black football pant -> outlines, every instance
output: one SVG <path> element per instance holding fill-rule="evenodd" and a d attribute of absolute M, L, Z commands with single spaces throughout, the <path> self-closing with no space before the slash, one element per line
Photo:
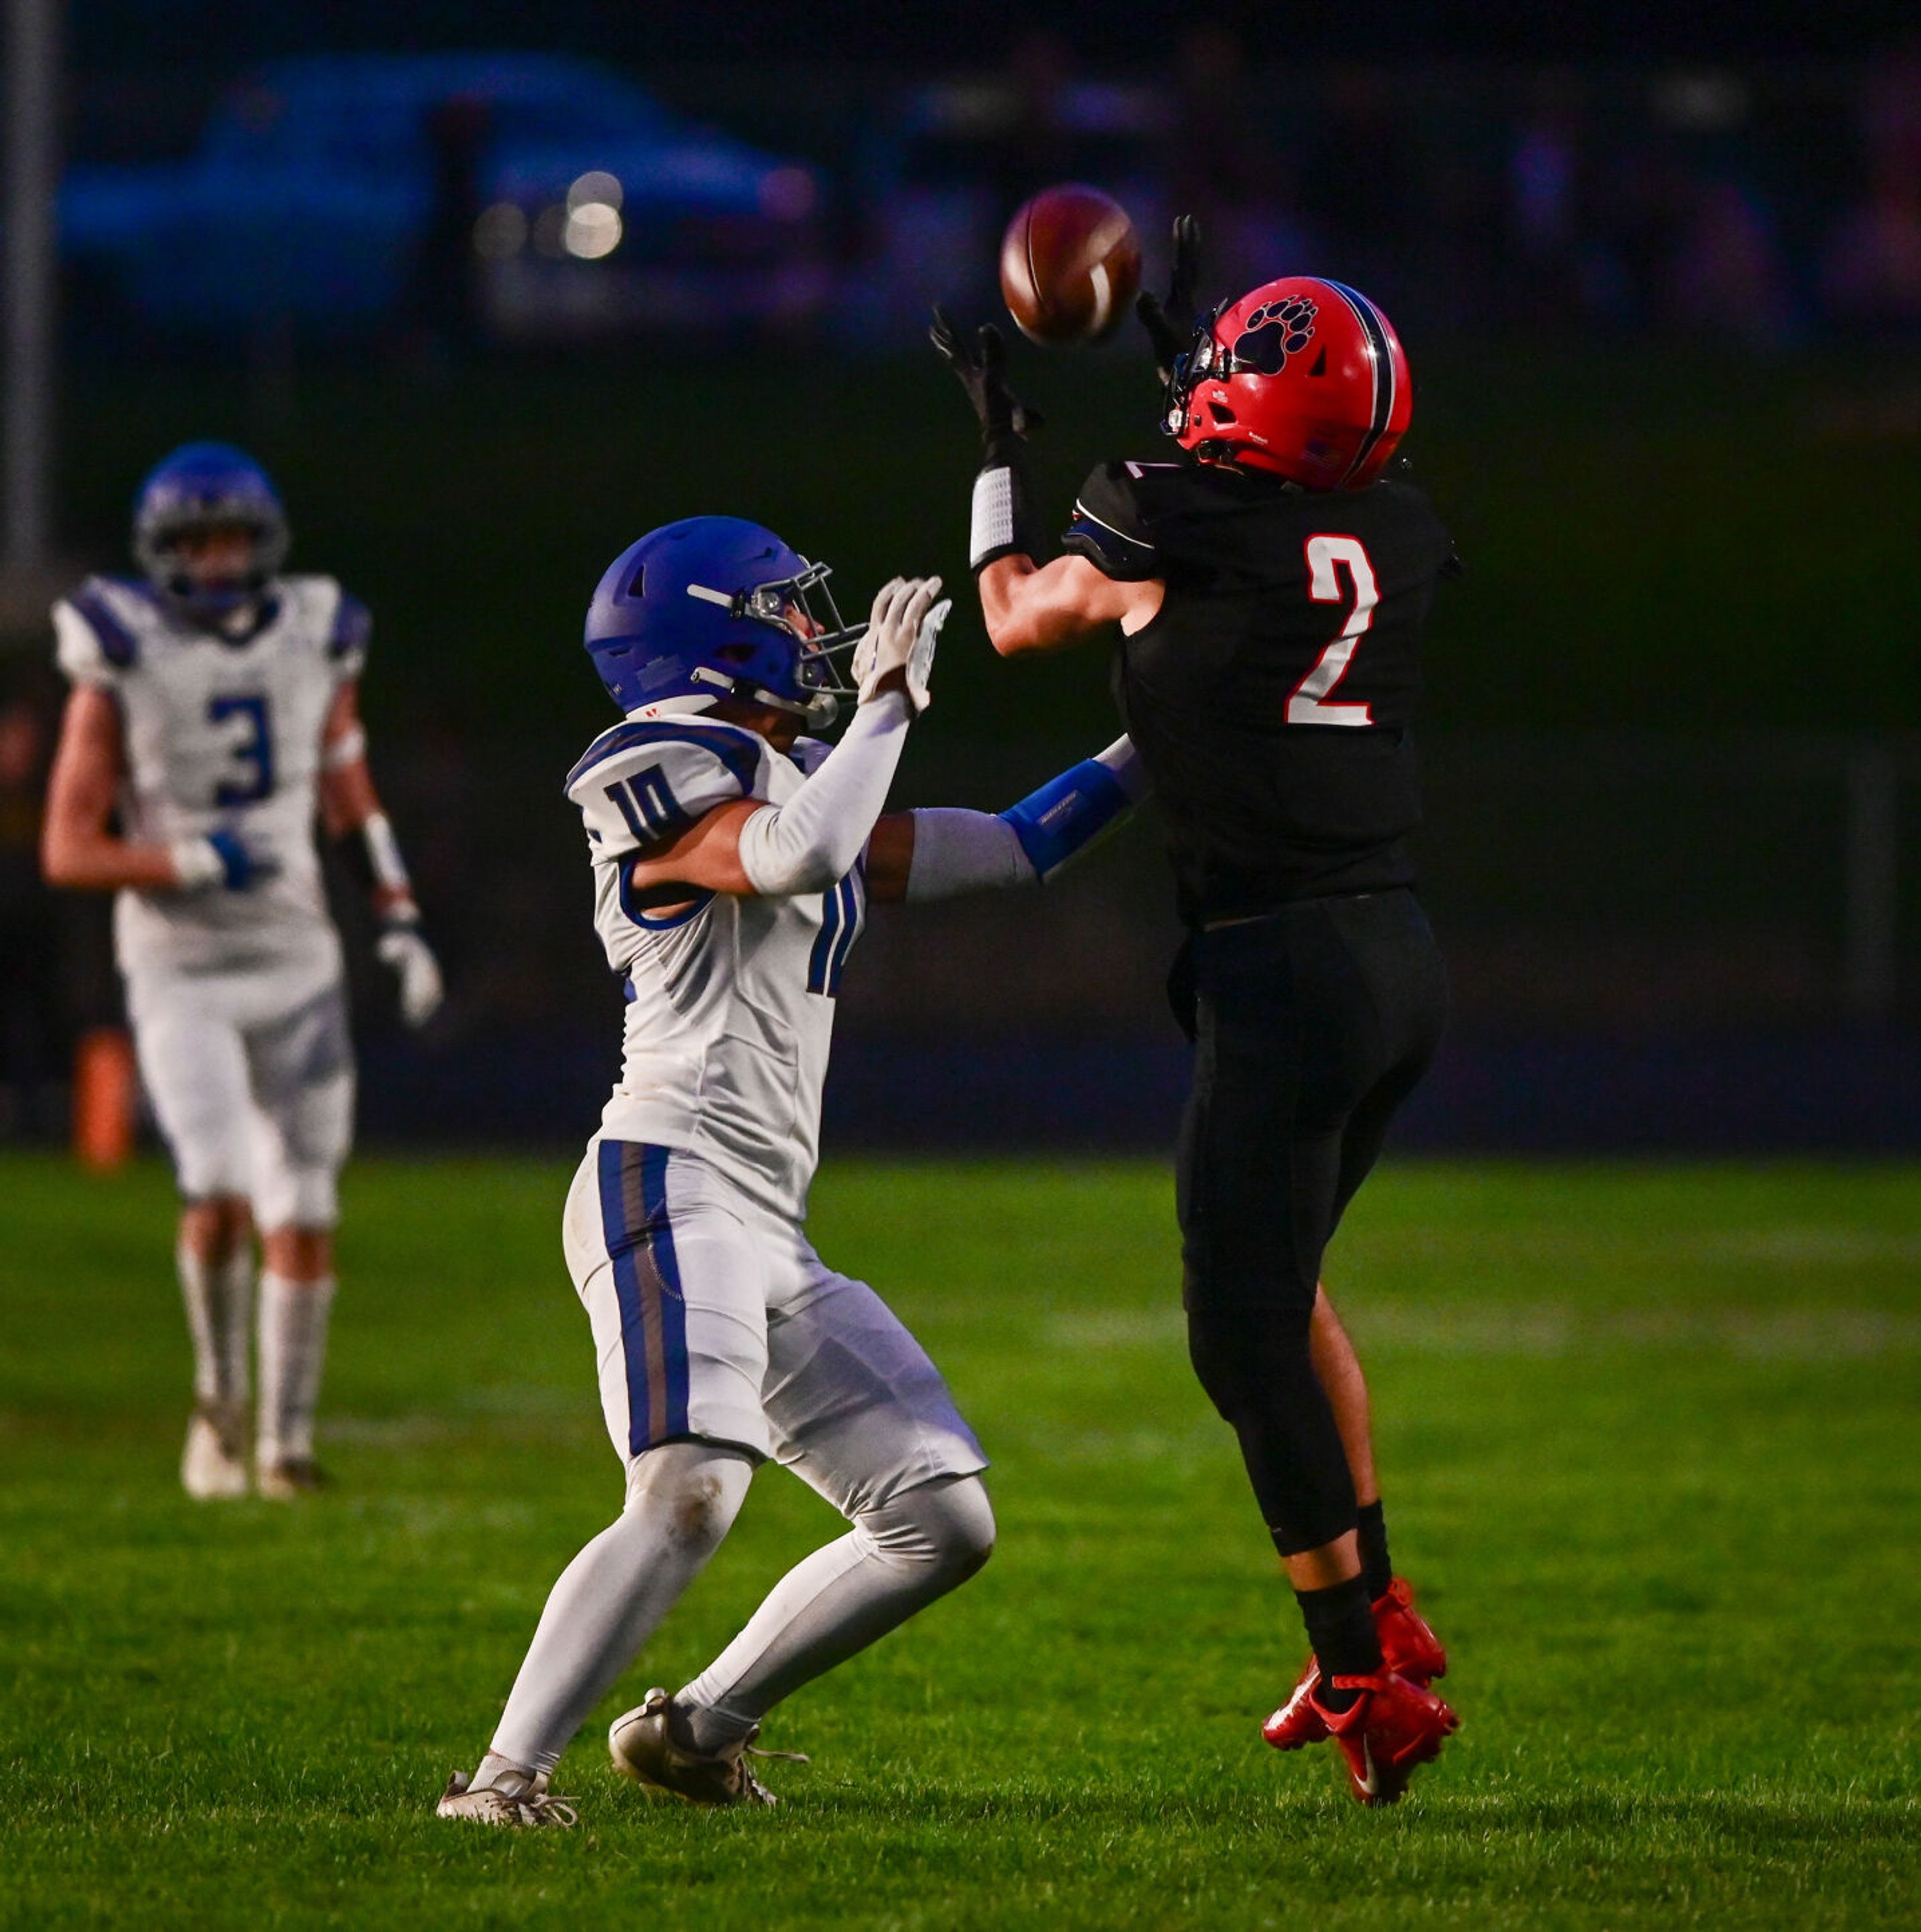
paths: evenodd
<path fill-rule="evenodd" d="M 1444 1024 L 1447 1002 L 1444 968 L 1414 894 L 1401 890 L 1299 902 L 1268 916 L 1200 932 L 1191 940 L 1197 1053 L 1177 1164 L 1191 1358 L 1203 1388 L 1236 1434 L 1263 1516 L 1282 1555 L 1318 1548 L 1356 1527 L 1357 1500 L 1332 1411 L 1311 1362 L 1309 1331 L 1323 1252 L 1347 1203 L 1376 1161 L 1391 1118 L 1428 1069 Z"/>

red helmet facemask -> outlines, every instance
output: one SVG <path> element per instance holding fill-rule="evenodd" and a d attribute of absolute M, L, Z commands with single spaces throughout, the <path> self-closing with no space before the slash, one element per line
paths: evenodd
<path fill-rule="evenodd" d="M 1197 326 L 1190 350 L 1176 362 L 1166 392 L 1163 428 L 1200 458 L 1275 472 L 1309 489 L 1359 488 L 1380 475 L 1411 420 L 1412 387 L 1406 357 L 1391 323 L 1370 299 L 1344 284 L 1298 276 L 1272 281 L 1221 307 Z"/>

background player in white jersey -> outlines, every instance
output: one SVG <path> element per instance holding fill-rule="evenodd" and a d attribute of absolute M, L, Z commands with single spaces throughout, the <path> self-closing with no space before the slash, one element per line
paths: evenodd
<path fill-rule="evenodd" d="M 54 608 L 59 664 L 73 683 L 49 788 L 42 859 L 52 884 L 116 892 L 115 943 L 144 1082 L 172 1154 L 184 1202 L 176 1253 L 194 1351 L 196 1403 L 181 1466 L 184 1486 L 201 1498 L 247 1493 L 246 1426 L 256 1226 L 262 1234 L 255 1482 L 262 1496 L 283 1499 L 318 1485 L 313 1425 L 332 1294 L 337 1174 L 350 1142 L 353 1084 L 339 939 L 326 909 L 313 828 L 316 814 L 362 862 L 382 925 L 379 956 L 399 974 L 403 1016 L 418 1025 L 439 1005 L 441 982 L 397 845 L 369 776 L 355 694 L 370 630 L 367 610 L 329 577 L 280 574 L 289 538 L 278 495 L 262 468 L 238 449 L 203 442 L 176 449 L 148 476 L 136 496 L 133 542 L 143 580 L 91 578 Z"/>
<path fill-rule="evenodd" d="M 896 580 L 881 591 L 865 631 L 843 627 L 823 586 L 827 574 L 756 524 L 702 517 L 659 529 L 626 550 L 604 577 L 588 616 L 587 647 L 626 721 L 597 738 L 568 777 L 594 865 L 596 928 L 628 993 L 624 1069 L 569 1193 L 562 1232 L 568 1264 L 592 1323 L 604 1418 L 627 1471 L 625 1508 L 557 1581 L 488 1752 L 472 1778 L 457 1773 L 439 1802 L 440 1815 L 505 1826 L 574 1822 L 547 1783 L 565 1745 L 726 1535 L 759 1462 L 778 1459 L 836 1506 L 852 1528 L 783 1578 L 724 1654 L 676 1695 L 658 1688 L 612 1726 L 614 1763 L 652 1791 L 706 1803 L 773 1803 L 745 1760 L 763 1718 L 780 1700 L 874 1641 L 978 1569 L 994 1534 L 979 1448 L 931 1360 L 871 1289 L 827 1268 L 803 1232 L 837 989 L 870 903 L 1045 879 L 1128 808 L 1136 771 L 1125 739 L 1000 816 L 947 809 L 880 818 L 946 611 L 935 580 Z M 859 704 L 837 746 L 799 735 L 835 716 L 834 659 L 851 647 Z"/>

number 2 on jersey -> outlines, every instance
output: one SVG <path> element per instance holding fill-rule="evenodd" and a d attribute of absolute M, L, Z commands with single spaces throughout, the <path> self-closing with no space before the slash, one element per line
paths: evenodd
<path fill-rule="evenodd" d="M 1326 702 L 1348 670 L 1358 644 L 1369 628 L 1379 599 L 1375 574 L 1363 544 L 1354 537 L 1337 535 L 1314 535 L 1307 538 L 1304 549 L 1310 574 L 1309 595 L 1314 602 L 1339 603 L 1345 598 L 1338 572 L 1344 565 L 1352 587 L 1353 602 L 1341 633 L 1328 645 L 1289 698 L 1286 711 L 1287 724 L 1364 727 L 1373 724 L 1371 706 L 1366 702 Z"/>

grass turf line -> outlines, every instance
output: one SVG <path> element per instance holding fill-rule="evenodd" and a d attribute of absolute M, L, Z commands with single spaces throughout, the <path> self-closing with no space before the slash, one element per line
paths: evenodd
<path fill-rule="evenodd" d="M 1365 1814 L 1344 1797 L 1330 1752 L 1276 1757 L 1256 1730 L 1297 1665 L 1299 1642 L 1232 1450 L 1185 1365 L 1166 1177 L 1154 1166 L 829 1164 L 814 1229 L 830 1261 L 879 1285 L 930 1345 L 991 1452 L 1002 1546 L 980 1580 L 775 1714 L 767 1742 L 811 1752 L 812 1766 L 772 1767 L 784 1808 L 747 1817 L 646 1806 L 610 1774 L 592 1726 L 562 1765 L 585 1828 L 519 1838 L 441 1826 L 428 1813 L 445 1772 L 481 1748 L 553 1576 L 619 1505 L 619 1475 L 595 1409 L 587 1334 L 557 1255 L 565 1162 L 361 1161 L 349 1175 L 337 1337 L 322 1434 L 340 1489 L 311 1507 L 194 1506 L 174 1486 L 187 1362 L 168 1259 L 170 1196 L 156 1166 L 96 1183 L 50 1160 L 0 1162 L 0 1645 L 10 1688 L 0 1711 L 0 1922 L 49 1925 L 570 1925 L 622 1916 L 668 1926 L 1835 1926 L 1912 1922 L 1921 1893 L 1914 1754 L 1921 1593 L 1911 1561 L 1921 1341 L 1921 1188 L 1911 1168 L 1398 1166 L 1370 1184 L 1329 1266 L 1373 1378 L 1395 1548 L 1452 1647 L 1464 1732 L 1394 1813 Z M 835 1529 L 825 1506 L 770 1469 L 727 1546 L 601 1714 L 705 1663 L 782 1566 Z"/>

